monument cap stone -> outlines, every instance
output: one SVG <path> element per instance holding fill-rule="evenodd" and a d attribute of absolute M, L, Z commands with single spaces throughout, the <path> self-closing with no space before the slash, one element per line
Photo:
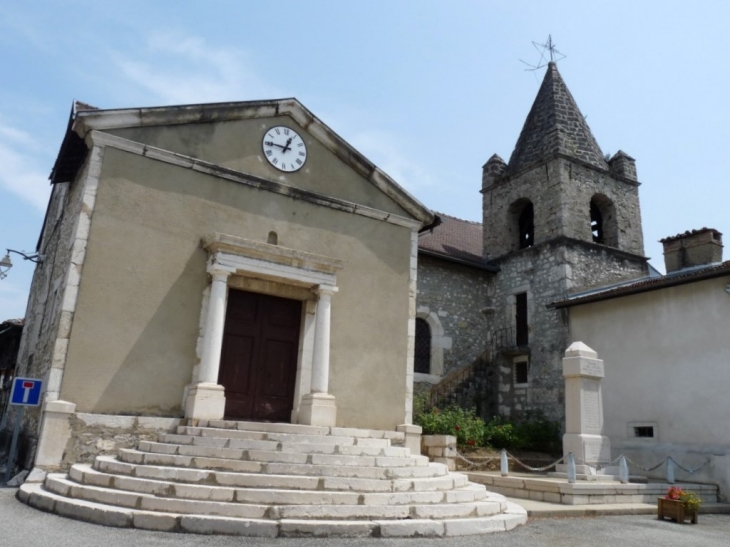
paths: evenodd
<path fill-rule="evenodd" d="M 587 358 L 596 359 L 598 354 L 591 348 L 582 342 L 576 341 L 571 344 L 567 349 L 565 353 L 565 357 L 583 357 Z"/>

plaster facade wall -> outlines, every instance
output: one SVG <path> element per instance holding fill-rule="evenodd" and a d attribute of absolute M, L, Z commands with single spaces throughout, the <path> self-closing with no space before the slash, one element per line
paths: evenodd
<path fill-rule="evenodd" d="M 573 161 L 557 158 L 511 177 L 504 177 L 483 190 L 484 248 L 487 257 L 494 259 L 518 249 L 518 229 L 516 220 L 509 208 L 520 199 L 529 199 L 534 206 L 535 245 L 561 236 L 592 243 L 590 209 L 591 199 L 597 195 L 604 196 L 614 204 L 615 218 L 604 218 L 604 224 L 615 223 L 617 236 L 616 248 L 640 256 L 644 253 L 637 183 L 613 177 L 610 173 Z"/>
<path fill-rule="evenodd" d="M 487 334 L 490 312 L 485 312 L 488 305 L 489 294 L 493 291 L 494 274 L 483 270 L 453 263 L 433 257 L 421 254 L 418 263 L 417 317 L 421 317 L 429 322 L 437 320 L 443 331 L 441 335 L 432 328 L 431 335 L 441 338 L 433 342 L 442 349 L 443 362 L 441 371 L 431 371 L 432 374 L 443 375 L 454 369 L 470 364 L 487 349 Z"/>
<path fill-rule="evenodd" d="M 730 278 L 724 277 L 574 307 L 570 309 L 570 337 L 572 341 L 581 341 L 593 348 L 604 361 L 605 377 L 602 384 L 604 408 L 604 434 L 610 437 L 614 457 L 623 452 L 646 468 L 670 455 L 685 467 L 694 468 L 709 459 L 711 463 L 698 475 L 692 475 L 692 481 L 719 483 L 723 498 L 727 499 L 730 492 L 730 423 L 727 418 L 730 408 L 726 388 L 730 380 L 730 346 L 727 342 L 727 326 L 730 322 L 730 297 L 725 291 Z M 637 438 L 633 428 L 640 425 L 653 425 L 655 434 L 653 439 Z M 677 468 L 677 478 L 681 480 L 689 477 Z M 661 467 L 656 473 L 664 473 Z"/>
<path fill-rule="evenodd" d="M 200 239 L 215 232 L 266 242 L 270 231 L 276 232 L 281 246 L 342 259 L 346 265 L 338 275 L 339 292 L 332 299 L 330 392 L 337 397 L 338 425 L 391 429 L 405 420 L 411 229 L 315 205 L 107 147 L 96 206 L 62 390 L 62 399 L 76 403 L 79 412 L 179 417 L 184 386 L 190 382 L 197 360 L 196 351 L 203 294 L 206 287 L 206 255 Z M 379 190 L 368 183 L 362 187 L 379 194 Z M 260 145 L 258 133 L 252 141 Z"/>
<path fill-rule="evenodd" d="M 404 216 L 409 216 L 395 202 L 348 166 L 292 119 L 288 117 L 271 117 L 254 119 L 182 125 L 141 127 L 110 130 L 109 133 L 131 140 L 199 159 L 230 169 L 281 182 L 293 186 Z M 284 173 L 274 170 L 263 157 L 262 140 L 268 128 L 280 125 L 287 126 L 297 131 L 307 145 L 307 161 L 301 170 L 291 173 Z"/>

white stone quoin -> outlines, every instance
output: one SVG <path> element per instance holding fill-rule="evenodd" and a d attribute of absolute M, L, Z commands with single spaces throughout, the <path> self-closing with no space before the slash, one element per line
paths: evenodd
<path fill-rule="evenodd" d="M 597 358 L 597 353 L 582 342 L 575 342 L 566 350 L 563 362 L 563 374 L 565 378 L 566 432 L 563 438 L 563 450 L 565 455 L 572 452 L 576 459 L 576 472 L 581 475 L 597 475 L 596 465 L 609 464 L 611 455 L 609 438 L 602 435 L 603 427 L 603 411 L 601 381 L 604 376 L 604 367 L 603 360 Z M 566 465 L 558 466 L 557 472 L 564 472 Z"/>

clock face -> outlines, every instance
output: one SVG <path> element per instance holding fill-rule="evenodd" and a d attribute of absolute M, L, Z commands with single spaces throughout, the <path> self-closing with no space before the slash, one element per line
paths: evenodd
<path fill-rule="evenodd" d="M 283 126 L 277 126 L 269 128 L 265 133 L 262 144 L 264 155 L 271 165 L 280 170 L 286 172 L 293 172 L 299 170 L 305 163 L 307 156 L 307 149 L 305 143 L 296 131 L 290 128 Z"/>

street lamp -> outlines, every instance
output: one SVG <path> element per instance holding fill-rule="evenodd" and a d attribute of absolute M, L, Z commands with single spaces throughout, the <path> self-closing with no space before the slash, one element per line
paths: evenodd
<path fill-rule="evenodd" d="M 13 265 L 10 258 L 10 252 L 15 253 L 23 257 L 24 260 L 29 260 L 37 264 L 42 263 L 45 257 L 38 253 L 28 254 L 10 249 L 7 249 L 6 255 L 0 261 L 0 279 L 3 279 L 7 277 L 7 272 Z"/>

